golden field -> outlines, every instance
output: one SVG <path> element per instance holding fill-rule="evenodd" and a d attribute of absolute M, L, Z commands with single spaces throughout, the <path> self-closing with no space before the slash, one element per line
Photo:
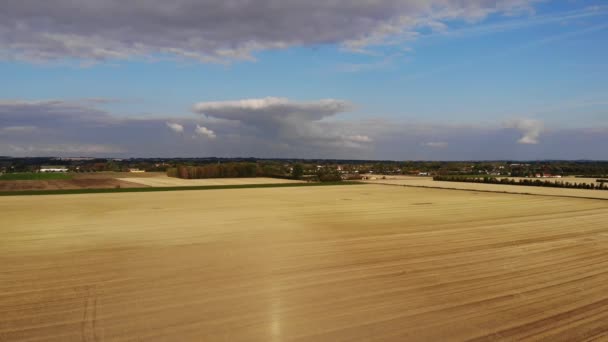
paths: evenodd
<path fill-rule="evenodd" d="M 368 185 L 109 194 L 1 197 L 0 254 L 0 341 L 360 341 L 531 340 L 564 341 L 608 339 L 608 202 L 600 200 Z"/>
<path fill-rule="evenodd" d="M 381 176 L 374 176 L 375 179 L 365 180 L 364 183 L 403 186 L 447 189 L 470 190 L 477 191 L 500 192 L 516 194 L 525 194 L 549 196 L 577 197 L 582 198 L 608 199 L 608 191 L 604 190 L 588 190 L 582 189 L 552 188 L 531 186 L 492 184 L 473 183 L 461 182 L 435 181 L 430 177 L 402 176 L 386 176 L 384 180 Z M 577 183 L 589 182 L 589 179 L 578 179 Z M 551 181 L 560 179 L 540 179 Z M 571 178 L 562 180 L 572 182 Z"/>

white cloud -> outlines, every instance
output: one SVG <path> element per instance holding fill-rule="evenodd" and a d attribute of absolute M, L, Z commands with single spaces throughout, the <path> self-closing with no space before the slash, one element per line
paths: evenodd
<path fill-rule="evenodd" d="M 425 142 L 427 143 L 423 143 L 422 146 L 433 148 L 444 148 L 448 147 L 448 143 L 446 142 Z"/>
<path fill-rule="evenodd" d="M 183 125 L 176 123 L 166 122 L 167 127 L 168 127 L 173 131 L 177 133 L 181 133 L 185 130 L 184 129 Z"/>
<path fill-rule="evenodd" d="M 203 136 L 209 139 L 214 139 L 217 137 L 216 136 L 215 132 L 203 126 L 197 125 L 195 129 L 195 131 L 198 135 Z"/>
<path fill-rule="evenodd" d="M 596 9 L 590 7 L 562 12 L 560 11 L 542 15 L 536 15 L 529 17 L 488 24 L 484 24 L 470 27 L 465 27 L 458 29 L 445 30 L 437 32 L 436 34 L 455 36 L 472 36 L 496 33 L 526 28 L 528 27 L 559 23 L 564 24 L 570 22 L 576 22 L 591 17 L 601 16 L 608 13 L 608 6 L 600 6 Z"/>
<path fill-rule="evenodd" d="M 542 121 L 531 119 L 515 119 L 505 123 L 505 127 L 519 130 L 522 136 L 518 141 L 518 143 L 523 144 L 538 144 L 540 136 L 544 131 L 544 124 Z"/>

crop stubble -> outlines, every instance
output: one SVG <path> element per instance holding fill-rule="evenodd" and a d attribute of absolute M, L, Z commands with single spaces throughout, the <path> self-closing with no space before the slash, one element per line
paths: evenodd
<path fill-rule="evenodd" d="M 0 198 L 2 221 L 0 236 L 0 340 L 90 341 L 113 340 L 180 340 L 279 341 L 297 339 L 316 341 L 514 339 L 579 340 L 608 337 L 608 205 L 607 201 L 369 185 L 342 187 L 254 189 L 133 194 L 110 194 Z"/>

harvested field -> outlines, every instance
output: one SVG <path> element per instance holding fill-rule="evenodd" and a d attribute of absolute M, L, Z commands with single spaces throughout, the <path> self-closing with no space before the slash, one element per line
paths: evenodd
<path fill-rule="evenodd" d="M 153 172 L 149 173 L 105 172 L 100 172 L 96 173 L 78 173 L 68 174 L 71 179 L 27 180 L 4 180 L 0 181 L 0 191 L 54 190 L 75 189 L 105 189 L 118 188 L 165 187 L 200 186 L 237 185 L 279 184 L 302 183 L 301 181 L 261 177 L 255 178 L 228 178 L 206 179 L 181 179 L 168 177 L 163 173 Z"/>
<path fill-rule="evenodd" d="M 457 182 L 435 181 L 429 177 L 388 177 L 387 175 L 386 179 L 368 180 L 362 182 L 373 184 L 395 185 L 421 187 L 449 189 L 471 190 L 480 191 L 503 192 L 518 194 L 529 194 L 551 196 L 560 196 L 585 198 L 608 199 L 608 191 L 602 190 L 569 189 L 565 188 L 551 188 L 531 186 L 493 184 Z"/>
<path fill-rule="evenodd" d="M 137 183 L 109 178 L 89 179 L 83 179 L 73 178 L 75 179 L 57 180 L 27 180 L 5 181 L 0 181 L 0 192 L 7 191 L 47 190 L 72 189 L 109 189 L 118 187 L 125 188 L 133 188 L 146 187 L 144 185 Z"/>
<path fill-rule="evenodd" d="M 69 189 L 109 189 L 118 187 L 123 188 L 160 187 L 197 186 L 264 184 L 278 184 L 301 183 L 300 181 L 270 178 L 230 178 L 208 179 L 197 179 L 193 180 L 173 178 L 168 177 L 163 173 L 155 173 L 135 174 L 111 172 L 95 173 L 71 174 L 74 179 L 54 180 L 6 180 L 0 182 L 0 191 L 52 190 Z"/>
<path fill-rule="evenodd" d="M 204 186 L 227 185 L 265 184 L 276 184 L 301 183 L 301 181 L 283 179 L 259 177 L 255 178 L 225 178 L 203 179 L 183 179 L 164 176 L 158 176 L 154 177 L 139 178 L 135 177 L 127 178 L 119 178 L 119 180 L 132 182 L 153 187 L 165 187 L 188 186 Z"/>
<path fill-rule="evenodd" d="M 77 173 L 73 174 L 74 178 L 79 179 L 104 179 L 127 178 L 147 178 L 162 177 L 166 177 L 166 172 L 147 172 L 141 173 L 119 172 L 112 172 L 108 171 L 106 172 Z"/>
<path fill-rule="evenodd" d="M 313 341 L 419 340 L 424 341 L 465 340 L 527 340 L 567 341 L 608 338 L 608 201 L 374 185 L 319 187 L 54 196 L 51 201 L 46 197 L 1 197 L 2 219 L 0 237 L 0 341 L 77 341 L 170 340 L 281 341 L 295 339 Z"/>

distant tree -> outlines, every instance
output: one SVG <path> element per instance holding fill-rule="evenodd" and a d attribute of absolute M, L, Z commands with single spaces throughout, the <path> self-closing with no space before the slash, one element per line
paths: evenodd
<path fill-rule="evenodd" d="M 518 180 L 508 179 L 500 179 L 493 177 L 471 177 L 461 176 L 441 175 L 433 176 L 433 180 L 438 181 L 461 182 L 479 183 L 498 184 L 505 184 L 525 186 L 551 187 L 558 188 L 572 188 L 594 190 L 608 190 L 604 183 L 600 182 L 599 184 L 577 183 L 573 183 L 560 181 L 555 181 L 535 179 L 522 179 Z"/>
<path fill-rule="evenodd" d="M 342 181 L 342 177 L 341 176 L 336 170 L 330 169 L 322 169 L 317 172 L 317 174 L 319 181 L 324 182 L 337 182 Z"/>
<path fill-rule="evenodd" d="M 295 164 L 293 167 L 292 173 L 292 177 L 295 179 L 301 179 L 302 176 L 304 171 L 302 165 L 300 164 Z"/>

